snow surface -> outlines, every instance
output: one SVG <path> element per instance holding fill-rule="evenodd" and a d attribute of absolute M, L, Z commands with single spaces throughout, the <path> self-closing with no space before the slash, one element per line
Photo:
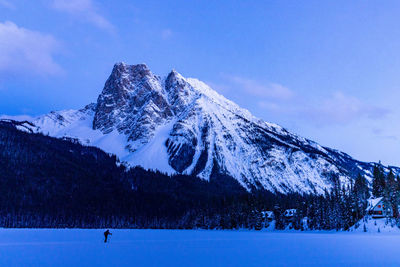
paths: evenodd
<path fill-rule="evenodd" d="M 383 234 L 339 233 L 334 232 L 326 233 L 232 231 L 169 230 L 110 230 L 113 234 L 110 243 L 104 244 L 103 239 L 103 230 L 74 230 L 0 229 L 0 266 L 205 266 L 209 267 L 216 266 L 398 266 L 400 262 L 398 255 L 398 248 L 400 244 L 400 235 L 394 234 Z"/>
<path fill-rule="evenodd" d="M 146 144 L 140 148 L 136 151 L 123 158 L 123 160 L 127 162 L 134 163 L 134 165 L 139 165 L 146 169 L 161 170 L 165 173 L 172 174 L 176 172 L 168 163 L 168 155 L 166 146 L 164 145 L 167 138 L 169 134 L 173 127 L 174 121 L 172 121 L 158 128 L 158 129 L 151 141 Z"/>
<path fill-rule="evenodd" d="M 373 233 L 371 234 L 378 233 L 396 233 L 400 234 L 400 229 L 395 223 L 395 221 L 390 219 L 384 218 L 373 219 L 372 217 L 367 215 L 361 220 L 353 226 L 350 229 L 351 232 L 360 232 Z M 365 229 L 364 227 L 365 224 Z"/>
<path fill-rule="evenodd" d="M 155 75 L 143 64 L 133 65 L 118 63 L 114 68 L 96 104 L 90 104 L 79 110 L 54 111 L 30 120 L 36 127 L 37 131 L 56 137 L 70 137 L 78 139 L 82 144 L 96 146 L 109 153 L 116 154 L 121 161 L 131 166 L 139 165 L 147 169 L 155 169 L 168 174 L 177 173 L 194 174 L 208 181 L 216 163 L 220 172 L 230 175 L 248 190 L 255 185 L 271 191 L 277 191 L 283 193 L 293 192 L 322 194 L 332 188 L 332 177 L 338 177 L 342 185 L 348 185 L 353 176 L 359 172 L 371 182 L 373 164 L 358 162 L 345 153 L 324 147 L 312 141 L 291 133 L 279 125 L 263 121 L 218 93 L 204 83 L 194 78 L 185 78 L 174 70 L 164 80 Z M 22 130 L 36 130 L 23 125 Z"/>
<path fill-rule="evenodd" d="M 60 138 L 63 137 L 69 137 L 78 139 L 83 144 L 98 147 L 109 153 L 116 154 L 123 161 L 130 154 L 126 149 L 127 140 L 126 136 L 121 134 L 116 130 L 104 135 L 100 130 L 93 130 L 92 124 L 93 124 L 94 110 L 69 110 L 54 112 L 35 118 L 32 122 L 39 127 L 38 131 L 48 135 Z"/>
<path fill-rule="evenodd" d="M 383 198 L 384 197 L 379 197 L 377 198 L 370 198 L 367 200 L 368 204 L 366 209 L 367 211 L 373 209 Z"/>
<path fill-rule="evenodd" d="M 1 115 L 0 116 L 0 120 L 4 119 L 8 120 L 23 121 L 32 121 L 33 119 L 33 117 L 29 115 L 9 115 L 3 114 Z"/>

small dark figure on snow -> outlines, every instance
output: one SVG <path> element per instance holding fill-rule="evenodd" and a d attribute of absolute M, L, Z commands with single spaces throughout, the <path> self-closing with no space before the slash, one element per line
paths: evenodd
<path fill-rule="evenodd" d="M 104 241 L 106 244 L 109 235 L 112 235 L 112 233 L 107 229 L 104 233 L 105 240 Z"/>

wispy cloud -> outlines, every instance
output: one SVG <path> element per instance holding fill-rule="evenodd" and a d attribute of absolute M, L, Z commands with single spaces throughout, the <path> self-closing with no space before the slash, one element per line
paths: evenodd
<path fill-rule="evenodd" d="M 280 84 L 276 83 L 268 83 L 264 84 L 257 81 L 239 76 L 226 76 L 227 79 L 243 89 L 250 95 L 264 98 L 281 99 L 289 99 L 294 96 L 294 92 L 288 88 Z"/>
<path fill-rule="evenodd" d="M 10 2 L 6 0 L 0 0 L 0 7 L 2 7 L 10 9 L 15 9 L 15 5 Z"/>
<path fill-rule="evenodd" d="M 385 118 L 391 111 L 385 108 L 364 102 L 360 99 L 354 96 L 348 95 L 340 91 L 336 91 L 327 96 L 310 95 L 306 96 L 298 93 L 287 87 L 278 83 L 262 82 L 244 77 L 240 76 L 222 75 L 225 81 L 224 84 L 213 85 L 217 88 L 223 88 L 223 90 L 228 96 L 232 92 L 232 88 L 239 90 L 241 95 L 245 95 L 254 102 L 258 108 L 280 116 L 296 118 L 295 120 L 318 126 L 348 124 L 361 119 L 378 120 Z"/>
<path fill-rule="evenodd" d="M 315 125 L 320 126 L 336 124 L 342 124 L 344 125 L 362 119 L 379 120 L 385 118 L 390 112 L 390 110 L 371 104 L 365 103 L 358 98 L 353 96 L 347 95 L 340 91 L 336 91 L 327 97 L 318 97 L 312 101 L 306 101 L 305 97 L 298 97 L 282 102 L 278 103 L 270 101 L 264 101 L 262 100 L 257 103 L 259 107 L 269 111 L 294 117 L 300 120 L 309 122 Z"/>
<path fill-rule="evenodd" d="M 398 141 L 399 139 L 398 135 L 397 137 L 397 132 L 393 133 L 388 133 L 388 129 L 378 128 L 374 128 L 370 131 L 372 131 L 373 135 L 381 139 L 385 139 L 389 140 Z M 390 132 L 390 129 L 389 130 Z"/>
<path fill-rule="evenodd" d="M 4 23 L 0 23 L 0 72 L 19 72 L 28 71 L 43 75 L 44 74 L 58 74 L 62 72 L 62 68 L 54 61 L 54 54 L 59 52 L 61 46 L 57 40 L 50 35 L 20 27 L 19 27 L 14 23 L 9 21 Z"/>
<path fill-rule="evenodd" d="M 174 34 L 173 33 L 171 29 L 164 29 L 161 33 L 161 35 L 162 39 L 166 40 L 170 38 L 172 38 L 170 37 Z"/>
<path fill-rule="evenodd" d="M 92 0 L 52 0 L 52 7 L 57 10 L 62 11 L 79 18 L 87 21 L 99 28 L 112 32 L 114 31 L 114 26 L 104 17 L 98 12 L 96 5 Z"/>
<path fill-rule="evenodd" d="M 322 123 L 326 121 L 330 123 L 348 123 L 357 119 L 363 118 L 374 119 L 380 119 L 386 116 L 389 112 L 389 110 L 370 104 L 364 103 L 359 99 L 353 96 L 346 95 L 342 92 L 338 91 L 332 94 L 328 99 L 323 99 L 319 101 L 318 106 L 312 107 L 305 110 L 303 114 L 308 114 L 309 117 L 316 119 L 317 122 Z"/>
<path fill-rule="evenodd" d="M 22 121 L 26 120 L 28 121 L 32 121 L 33 117 L 29 115 L 8 115 L 2 114 L 4 115 L 0 115 L 0 119 L 6 119 L 11 120 Z"/>

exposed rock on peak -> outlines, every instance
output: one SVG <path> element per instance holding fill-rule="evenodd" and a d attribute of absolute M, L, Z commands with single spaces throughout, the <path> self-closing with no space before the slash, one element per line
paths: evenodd
<path fill-rule="evenodd" d="M 154 75 L 145 64 L 133 65 L 127 65 L 123 63 L 119 63 L 114 66 L 112 73 L 106 82 L 102 92 L 99 96 L 97 102 L 96 111 L 93 123 L 93 129 L 99 129 L 106 134 L 115 130 L 128 136 L 128 140 L 135 141 L 140 138 L 145 137 L 150 137 L 152 132 L 158 124 L 163 123 L 172 113 L 166 99 L 163 94 L 160 78 Z M 132 131 L 133 127 L 137 130 Z M 131 149 L 135 150 L 134 145 Z"/>
<path fill-rule="evenodd" d="M 172 70 L 167 77 L 165 81 L 165 89 L 167 93 L 168 100 L 171 107 L 175 114 L 178 114 L 184 110 L 193 101 L 197 94 L 193 87 L 188 83 L 184 77 L 174 70 Z"/>
<path fill-rule="evenodd" d="M 147 65 L 143 63 L 139 64 L 131 65 L 129 65 L 124 62 L 119 62 L 114 65 L 113 70 L 112 72 L 116 71 L 123 72 L 137 73 L 151 73 L 151 72 Z"/>
<path fill-rule="evenodd" d="M 116 63 L 109 78 L 108 78 L 95 106 L 91 105 L 79 111 L 61 111 L 39 117 L 34 122 L 42 131 L 54 136 L 69 136 L 100 147 L 109 152 L 116 153 L 121 159 L 132 165 L 137 165 L 170 173 L 183 173 L 195 175 L 207 179 L 231 176 L 247 189 L 258 187 L 284 193 L 292 192 L 323 193 L 325 189 L 331 189 L 334 181 L 339 179 L 341 183 L 346 184 L 360 173 L 370 180 L 374 164 L 357 161 L 346 154 L 320 145 L 314 142 L 291 133 L 280 126 L 257 119 L 249 112 L 223 97 L 199 80 L 184 77 L 174 70 L 170 72 L 164 81 L 152 73 L 145 64 L 131 65 Z M 400 174 L 399 168 L 391 168 L 396 174 Z"/>

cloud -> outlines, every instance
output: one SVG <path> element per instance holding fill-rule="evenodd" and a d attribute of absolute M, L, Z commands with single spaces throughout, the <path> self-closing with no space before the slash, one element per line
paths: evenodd
<path fill-rule="evenodd" d="M 390 111 L 384 108 L 379 107 L 374 105 L 364 103 L 356 97 L 346 95 L 342 92 L 338 91 L 332 94 L 330 98 L 319 101 L 317 106 L 305 109 L 303 113 L 311 118 L 313 118 L 319 123 L 324 123 L 325 121 L 329 123 L 345 124 L 361 118 L 366 118 L 374 120 L 384 118 Z"/>
<path fill-rule="evenodd" d="M 8 21 L 4 23 L 0 23 L 0 72 L 19 72 L 30 71 L 41 74 L 58 74 L 62 72 L 62 68 L 54 61 L 54 54 L 58 52 L 60 48 L 59 42 L 52 36 L 20 27 L 12 22 Z"/>
<path fill-rule="evenodd" d="M 278 114 L 282 114 L 287 116 L 291 116 L 304 121 L 310 122 L 318 126 L 330 125 L 335 124 L 340 124 L 344 125 L 362 119 L 378 120 L 386 117 L 391 112 L 388 109 L 365 103 L 356 97 L 347 95 L 340 91 L 337 91 L 332 93 L 329 97 L 317 97 L 314 101 L 310 101 L 310 98 L 300 97 L 289 99 L 285 101 L 276 102 L 263 100 L 258 101 L 258 107 Z"/>
<path fill-rule="evenodd" d="M 169 29 L 164 29 L 161 33 L 161 35 L 162 39 L 166 40 L 170 38 L 172 35 L 173 34 L 171 30 Z"/>
<path fill-rule="evenodd" d="M 91 0 L 52 0 L 52 7 L 57 10 L 65 12 L 72 15 L 86 20 L 94 25 L 99 28 L 112 32 L 114 31 L 114 27 L 108 20 L 98 13 L 95 3 Z"/>
<path fill-rule="evenodd" d="M 276 103 L 268 101 L 259 101 L 257 104 L 260 108 L 269 110 L 270 111 L 279 112 L 281 113 L 285 110 L 282 110 L 282 106 Z"/>
<path fill-rule="evenodd" d="M 297 93 L 281 84 L 268 82 L 264 83 L 241 76 L 222 75 L 225 82 L 221 84 L 215 83 L 209 83 L 215 88 L 219 89 L 227 95 L 237 93 L 254 103 L 259 109 L 268 111 L 270 116 L 279 117 L 295 121 L 301 121 L 315 126 L 344 125 L 363 119 L 372 120 L 380 120 L 384 118 L 392 112 L 388 109 L 364 102 L 358 98 L 344 93 L 340 91 L 336 91 L 327 96 L 317 95 L 306 95 Z M 232 88 L 239 90 L 234 92 Z"/>
<path fill-rule="evenodd" d="M 246 93 L 253 96 L 265 98 L 282 99 L 289 99 L 294 96 L 294 92 L 288 88 L 284 86 L 277 83 L 271 83 L 263 84 L 254 80 L 238 76 L 227 76 L 227 79 L 243 89 Z"/>
<path fill-rule="evenodd" d="M 382 127 L 380 128 L 374 128 L 371 130 L 374 135 L 375 136 L 381 139 L 393 140 L 395 141 L 399 140 L 398 135 L 397 137 L 396 133 L 392 134 L 388 134 L 386 128 L 385 131 Z"/>
<path fill-rule="evenodd" d="M 24 121 L 24 120 L 31 121 L 33 120 L 33 117 L 29 115 L 8 115 L 2 114 L 4 115 L 0 115 L 0 120 L 7 119 L 7 120 Z"/>
<path fill-rule="evenodd" d="M 6 0 L 0 0 L 0 8 L 2 5 L 2 7 L 10 9 L 15 9 L 14 3 L 13 5 L 11 2 L 10 2 Z"/>

